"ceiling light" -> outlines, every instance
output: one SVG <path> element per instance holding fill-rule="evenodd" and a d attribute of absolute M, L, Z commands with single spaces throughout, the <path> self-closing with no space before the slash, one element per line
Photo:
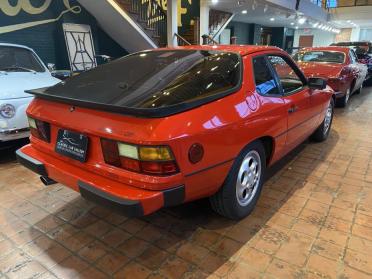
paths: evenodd
<path fill-rule="evenodd" d="M 347 23 L 351 23 L 352 21 L 351 20 L 347 20 Z"/>
<path fill-rule="evenodd" d="M 242 13 L 243 14 L 247 14 L 247 10 L 243 10 Z"/>
<path fill-rule="evenodd" d="M 291 22 L 290 25 L 294 25 L 294 22 Z"/>
<path fill-rule="evenodd" d="M 296 25 L 295 29 L 299 29 L 298 25 L 297 27 Z"/>
<path fill-rule="evenodd" d="M 218 2 L 218 0 L 212 0 L 212 4 L 217 4 Z"/>
<path fill-rule="evenodd" d="M 317 22 L 313 24 L 314 29 L 315 28 L 320 24 Z"/>
<path fill-rule="evenodd" d="M 270 18 L 270 21 L 275 21 L 275 18 L 271 17 L 273 18 Z"/>
<path fill-rule="evenodd" d="M 298 23 L 302 25 L 303 24 L 306 22 L 306 18 L 304 17 L 298 19 Z"/>

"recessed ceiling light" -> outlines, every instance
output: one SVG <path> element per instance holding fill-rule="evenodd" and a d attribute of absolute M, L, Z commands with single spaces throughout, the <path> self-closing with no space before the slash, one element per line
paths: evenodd
<path fill-rule="evenodd" d="M 296 25 L 295 29 L 299 29 L 298 25 L 297 27 Z"/>
<path fill-rule="evenodd" d="M 299 25 L 300 24 L 304 24 L 306 22 L 306 18 L 304 17 L 300 18 L 298 20 Z"/>
<path fill-rule="evenodd" d="M 347 23 L 351 23 L 351 20 L 347 20 Z"/>
<path fill-rule="evenodd" d="M 242 13 L 243 14 L 247 14 L 247 10 L 243 10 Z"/>
<path fill-rule="evenodd" d="M 218 0 L 212 0 L 212 4 L 214 4 L 218 3 Z"/>
<path fill-rule="evenodd" d="M 294 22 L 291 22 L 290 25 L 294 25 Z"/>
<path fill-rule="evenodd" d="M 271 17 L 273 18 L 270 18 L 270 21 L 275 21 L 275 18 Z"/>

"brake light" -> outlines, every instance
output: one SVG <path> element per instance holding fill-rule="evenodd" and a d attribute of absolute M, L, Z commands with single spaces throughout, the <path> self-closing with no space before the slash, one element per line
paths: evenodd
<path fill-rule="evenodd" d="M 28 116 L 28 120 L 30 128 L 31 134 L 35 137 L 49 143 L 50 141 L 50 124 L 46 122 L 36 119 L 29 117 Z"/>
<path fill-rule="evenodd" d="M 101 144 L 104 157 L 105 163 L 131 171 L 152 175 L 169 175 L 177 173 L 179 171 L 173 155 L 169 147 L 165 146 L 141 146 L 123 143 L 101 138 Z"/>

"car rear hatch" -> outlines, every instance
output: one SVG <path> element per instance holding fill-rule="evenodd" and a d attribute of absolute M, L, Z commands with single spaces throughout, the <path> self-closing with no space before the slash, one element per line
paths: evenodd
<path fill-rule="evenodd" d="M 88 71 L 50 88 L 26 91 L 41 98 L 94 109 L 101 110 L 139 117 L 154 118 L 164 117 L 182 112 L 221 98 L 240 89 L 242 76 L 241 58 L 239 54 L 227 52 L 200 50 L 183 50 L 162 50 L 142 52 L 126 56 L 113 62 Z"/>

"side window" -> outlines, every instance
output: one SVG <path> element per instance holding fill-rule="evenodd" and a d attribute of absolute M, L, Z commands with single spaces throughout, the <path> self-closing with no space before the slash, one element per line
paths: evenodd
<path fill-rule="evenodd" d="M 301 79 L 300 78 L 293 69 L 282 57 L 278 56 L 268 56 L 268 58 L 270 62 L 274 68 L 279 78 L 282 87 L 285 95 L 286 94 L 287 94 L 295 91 L 301 89 L 304 85 Z"/>
<path fill-rule="evenodd" d="M 264 95 L 281 95 L 274 77 L 270 69 L 266 59 L 264 56 L 260 56 L 262 57 L 257 57 L 253 59 L 254 79 L 255 77 L 256 90 L 259 94 Z"/>

